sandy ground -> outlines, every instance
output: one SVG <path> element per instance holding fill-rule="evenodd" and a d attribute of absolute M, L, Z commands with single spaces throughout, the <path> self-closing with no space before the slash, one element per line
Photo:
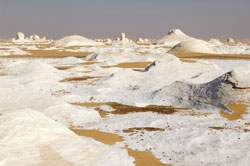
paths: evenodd
<path fill-rule="evenodd" d="M 179 53 L 174 52 L 171 54 L 173 54 L 179 58 L 186 58 L 203 59 L 219 59 L 223 60 L 232 59 L 236 60 L 243 59 L 248 59 L 246 60 L 250 59 L 250 55 L 242 54 L 212 54 L 200 53 L 184 52 L 177 52 Z"/>
<path fill-rule="evenodd" d="M 103 132 L 96 130 L 87 130 L 79 129 L 81 130 L 76 129 L 72 129 L 77 135 L 82 136 L 89 137 L 94 139 L 97 141 L 110 145 L 114 145 L 115 143 L 124 141 L 122 137 L 112 133 Z M 160 162 L 151 152 L 147 151 L 132 150 L 131 148 L 125 147 L 127 149 L 128 153 L 131 157 L 135 158 L 134 164 L 137 166 L 170 166 L 169 164 L 165 164 Z"/>

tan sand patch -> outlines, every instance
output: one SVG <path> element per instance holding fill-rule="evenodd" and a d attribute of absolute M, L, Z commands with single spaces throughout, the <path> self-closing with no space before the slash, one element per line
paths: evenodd
<path fill-rule="evenodd" d="M 121 115 L 133 113 L 148 112 L 152 112 L 160 114 L 172 114 L 176 112 L 181 109 L 186 109 L 184 108 L 180 108 L 168 106 L 163 106 L 151 105 L 144 107 L 139 107 L 127 105 L 125 105 L 118 103 L 112 102 L 109 102 L 105 103 L 72 103 L 70 104 L 81 106 L 89 107 L 93 107 L 103 105 L 108 105 L 114 109 L 114 111 L 109 112 L 101 110 L 100 108 L 96 108 L 97 111 L 99 111 L 100 115 L 104 117 L 109 114 L 114 114 Z"/>
<path fill-rule="evenodd" d="M 55 68 L 59 70 L 66 70 L 71 68 L 75 66 L 56 66 Z"/>
<path fill-rule="evenodd" d="M 243 101 L 239 101 L 236 103 L 232 101 L 229 101 L 227 105 L 227 106 L 230 110 L 235 111 L 231 114 L 227 113 L 221 110 L 220 113 L 221 116 L 228 119 L 228 120 L 232 120 L 243 119 L 242 115 L 244 114 L 248 114 L 248 111 L 247 111 L 249 107 L 250 106 Z"/>
<path fill-rule="evenodd" d="M 84 76 L 80 77 L 76 77 L 66 78 L 62 80 L 59 81 L 62 82 L 70 82 L 81 81 L 85 81 L 85 80 L 98 78 L 100 77 L 93 77 L 87 76 Z"/>
<path fill-rule="evenodd" d="M 56 96 L 58 96 L 66 94 L 70 94 L 72 92 L 68 91 L 67 91 L 63 89 L 61 90 L 56 91 L 52 93 L 51 94 L 51 95 Z"/>
<path fill-rule="evenodd" d="M 221 130 L 225 129 L 225 127 L 221 127 L 217 126 L 215 127 L 209 127 L 210 129 Z"/>
<path fill-rule="evenodd" d="M 124 133 L 128 133 L 142 130 L 151 131 L 164 131 L 166 130 L 162 128 L 148 127 L 134 127 L 136 128 L 132 128 L 124 129 L 123 131 Z"/>
<path fill-rule="evenodd" d="M 114 145 L 115 143 L 124 141 L 122 137 L 112 133 L 103 132 L 96 130 L 79 129 L 71 129 L 73 132 L 80 136 L 90 137 L 91 138 L 95 139 L 95 140 L 103 143 L 109 145 Z"/>
<path fill-rule="evenodd" d="M 224 59 L 222 60 L 229 59 L 250 59 L 250 55 L 242 54 L 215 54 L 201 53 L 185 52 L 173 52 L 169 53 L 172 54 L 179 58 L 189 58 L 206 59 Z"/>
<path fill-rule="evenodd" d="M 133 150 L 129 148 L 126 148 L 128 152 L 128 155 L 134 158 L 135 158 L 134 164 L 137 166 L 172 166 L 169 164 L 165 164 L 161 162 L 160 161 L 160 160 L 153 155 L 150 151 L 145 151 Z"/>
<path fill-rule="evenodd" d="M 153 63 L 151 62 L 127 62 L 125 63 L 120 63 L 116 65 L 110 66 L 100 66 L 103 68 L 110 68 L 114 67 L 125 68 L 144 68 Z"/>
<path fill-rule="evenodd" d="M 214 127 L 209 127 L 210 129 L 219 130 L 231 130 L 238 131 L 243 130 L 245 132 L 250 132 L 249 128 L 248 130 L 245 126 L 237 126 L 230 128 L 231 127 L 221 126 L 212 126 Z"/>
<path fill-rule="evenodd" d="M 124 139 L 116 134 L 98 131 L 99 130 L 94 130 L 76 129 L 70 129 L 78 135 L 81 136 L 89 137 L 95 139 L 95 140 L 103 143 L 109 145 L 114 145 L 115 143 L 124 141 Z M 131 148 L 125 147 L 126 150 L 127 148 L 128 154 L 128 155 L 134 158 L 135 159 L 134 164 L 135 162 L 136 166 L 169 166 L 169 165 L 161 163 L 150 151 L 144 151 L 132 150 Z"/>
<path fill-rule="evenodd" d="M 182 62 L 189 63 L 195 63 L 197 61 L 185 58 L 180 58 L 181 63 Z"/>

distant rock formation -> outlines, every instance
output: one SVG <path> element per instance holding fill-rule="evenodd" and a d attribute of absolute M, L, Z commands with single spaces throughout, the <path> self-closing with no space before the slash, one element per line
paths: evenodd
<path fill-rule="evenodd" d="M 16 35 L 16 39 L 14 39 L 13 37 L 12 42 L 50 42 L 48 39 L 47 41 L 45 37 L 41 38 L 37 35 L 35 34 L 36 35 L 31 35 L 28 39 L 26 36 L 26 39 L 24 33 L 20 32 L 19 31 Z"/>
<path fill-rule="evenodd" d="M 126 34 L 122 32 L 120 38 L 117 38 L 114 42 L 123 44 L 132 43 L 133 41 L 133 40 L 126 38 Z"/>
<path fill-rule="evenodd" d="M 122 32 L 121 35 L 121 41 L 126 40 L 126 36 L 125 33 Z"/>
<path fill-rule="evenodd" d="M 94 45 L 98 45 L 101 43 L 96 42 L 93 40 L 86 38 L 82 36 L 77 35 L 73 35 L 71 36 L 67 36 L 59 40 L 55 41 L 54 45 L 55 44 L 57 46 L 65 47 L 74 46 L 79 46 Z"/>
<path fill-rule="evenodd" d="M 112 43 L 112 40 L 109 38 L 105 39 L 104 38 L 104 42 L 109 44 Z"/>
<path fill-rule="evenodd" d="M 193 38 L 189 36 L 184 33 L 179 29 L 171 29 L 166 36 L 165 36 L 161 38 L 156 41 L 156 44 L 163 44 L 171 46 L 173 46 L 179 43 L 179 42 L 186 41 L 194 40 L 198 40 L 198 39 Z"/>
<path fill-rule="evenodd" d="M 38 41 L 41 40 L 39 36 L 37 35 L 31 35 L 29 39 L 34 41 Z"/>
<path fill-rule="evenodd" d="M 216 45 L 223 45 L 223 44 L 219 39 L 211 38 L 207 41 L 210 43 Z"/>
<path fill-rule="evenodd" d="M 16 34 L 17 40 L 24 40 L 25 38 L 25 37 L 24 33 L 20 32 L 19 32 Z"/>
<path fill-rule="evenodd" d="M 235 44 L 235 42 L 233 38 L 228 38 L 227 41 L 228 44 Z"/>

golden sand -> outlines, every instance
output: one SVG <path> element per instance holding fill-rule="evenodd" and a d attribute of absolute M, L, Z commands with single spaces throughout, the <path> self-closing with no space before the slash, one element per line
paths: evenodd
<path fill-rule="evenodd" d="M 125 68 L 144 68 L 153 63 L 151 62 L 128 62 L 126 63 L 121 63 L 116 65 L 110 66 L 102 66 L 102 68 L 110 68 L 114 67 Z"/>
<path fill-rule="evenodd" d="M 244 54 L 215 54 L 201 53 L 185 52 L 171 52 L 171 54 L 172 54 L 179 58 L 189 58 L 206 59 L 220 59 L 224 60 L 229 59 L 250 59 L 250 55 Z"/>
<path fill-rule="evenodd" d="M 164 131 L 166 130 L 162 128 L 148 127 L 134 127 L 136 128 L 132 128 L 124 129 L 123 131 L 124 133 L 128 133 L 142 130 L 151 131 Z"/>
<path fill-rule="evenodd" d="M 232 120 L 243 119 L 242 115 L 245 114 L 249 113 L 247 111 L 249 107 L 249 104 L 244 103 L 246 102 L 240 101 L 239 101 L 236 103 L 232 101 L 230 101 L 227 105 L 227 106 L 230 110 L 235 111 L 232 114 L 226 113 L 225 112 L 221 110 L 220 113 L 221 116 L 228 119 L 228 120 Z"/>
<path fill-rule="evenodd" d="M 62 80 L 59 81 L 62 82 L 69 82 L 80 81 L 84 81 L 89 79 L 100 78 L 98 77 L 93 77 L 87 76 L 84 76 L 80 77 L 76 77 L 66 78 Z"/>
<path fill-rule="evenodd" d="M 193 60 L 184 58 L 180 58 L 181 63 L 182 62 L 189 63 L 195 63 L 197 61 Z"/>
<path fill-rule="evenodd" d="M 122 137 L 112 133 L 102 132 L 97 130 L 93 130 L 75 129 L 70 129 L 78 135 L 81 136 L 89 137 L 95 139 L 95 140 L 103 143 L 109 145 L 114 145 L 115 143 L 124 141 Z M 136 166 L 169 166 L 171 165 L 161 163 L 159 159 L 158 159 L 149 151 L 144 151 L 132 150 L 131 148 L 125 147 L 127 149 L 128 153 L 128 155 L 134 158 L 135 160 L 134 162 Z"/>
<path fill-rule="evenodd" d="M 64 94 L 69 94 L 72 92 L 68 91 L 67 91 L 63 89 L 62 90 L 58 90 L 54 92 L 51 93 L 51 95 L 55 96 L 66 95 Z"/>
<path fill-rule="evenodd" d="M 66 70 L 71 68 L 75 66 L 56 66 L 55 68 L 59 70 Z"/>
<path fill-rule="evenodd" d="M 104 143 L 104 144 L 113 145 L 117 142 L 121 142 L 124 141 L 122 137 L 112 133 L 102 132 L 97 130 L 93 130 L 77 129 L 71 129 L 73 132 L 80 136 L 90 137 L 96 140 L 97 141 Z"/>
<path fill-rule="evenodd" d="M 145 107 L 140 107 L 128 105 L 124 105 L 119 103 L 112 102 L 109 102 L 105 103 L 71 103 L 71 104 L 80 106 L 89 107 L 95 107 L 103 105 L 108 105 L 114 109 L 114 111 L 109 112 L 99 109 L 101 108 L 96 108 L 96 109 L 102 117 L 106 117 L 108 114 L 112 114 L 121 115 L 133 113 L 147 112 L 151 112 L 161 114 L 172 114 L 176 112 L 181 109 L 185 109 L 186 108 L 182 108 L 167 106 L 149 105 Z"/>
<path fill-rule="evenodd" d="M 160 160 L 153 155 L 150 151 L 145 151 L 133 150 L 129 148 L 126 148 L 128 152 L 128 155 L 134 158 L 135 158 L 134 164 L 137 166 L 172 166 L 169 164 L 165 164 L 160 162 Z"/>

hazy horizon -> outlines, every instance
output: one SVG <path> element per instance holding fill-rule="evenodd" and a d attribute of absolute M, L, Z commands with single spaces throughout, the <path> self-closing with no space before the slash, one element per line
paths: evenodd
<path fill-rule="evenodd" d="M 168 30 L 174 28 L 178 28 L 188 35 L 199 38 L 209 38 L 211 37 L 224 39 L 230 37 L 237 39 L 243 39 L 250 38 L 250 24 L 249 20 L 250 12 L 250 0 L 222 0 L 218 1 L 214 0 L 207 1 L 203 0 L 177 0 L 173 1 L 165 0 L 138 0 L 134 1 L 130 0 L 73 0 L 69 1 L 63 0 L 0 0 L 0 38 L 13 38 L 17 32 L 21 31 L 27 36 L 37 34 L 42 37 L 57 39 L 69 35 L 78 34 L 90 38 L 114 38 L 119 37 L 121 32 L 125 32 L 128 38 L 135 39 L 139 37 L 146 38 L 158 38 L 167 34 Z"/>

